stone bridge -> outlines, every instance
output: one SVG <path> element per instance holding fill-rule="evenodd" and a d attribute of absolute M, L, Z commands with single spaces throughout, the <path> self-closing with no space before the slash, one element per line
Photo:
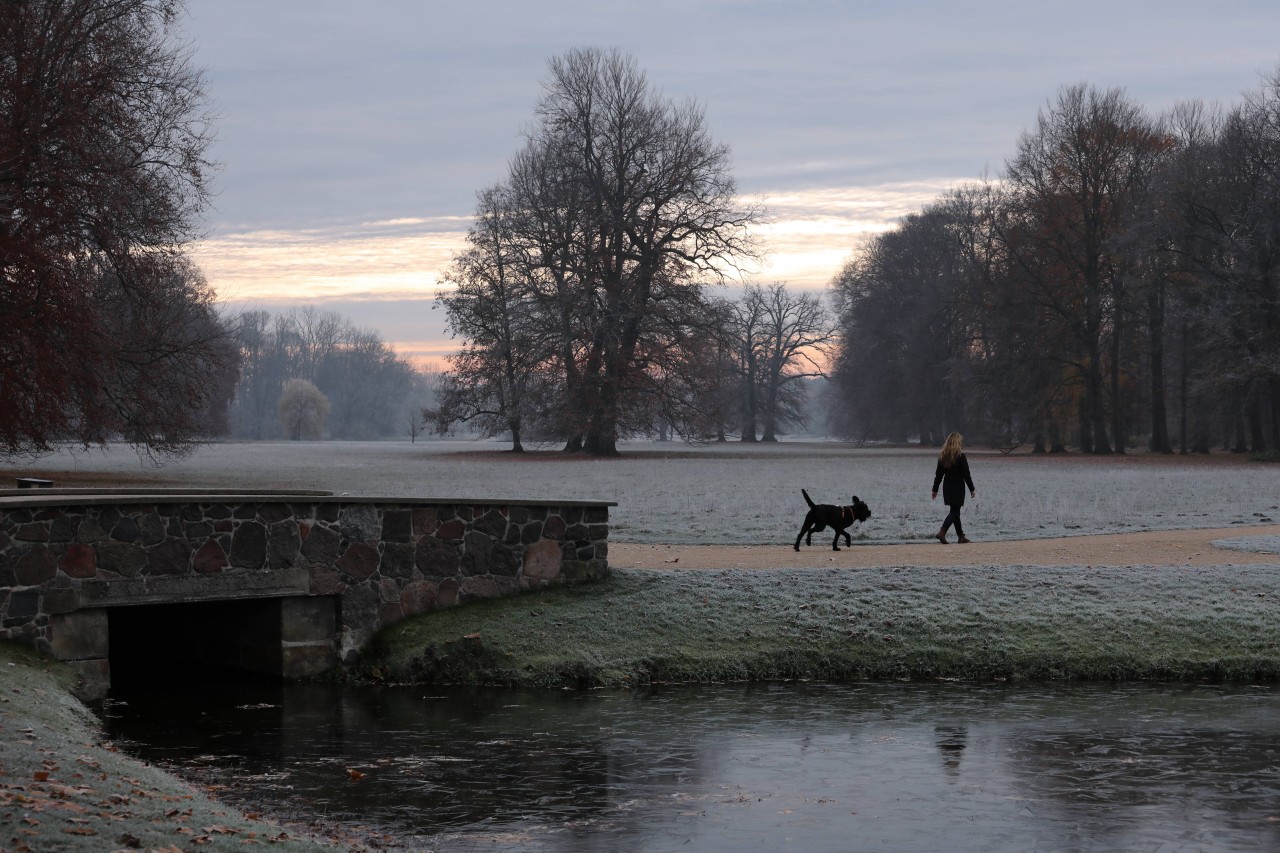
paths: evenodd
<path fill-rule="evenodd" d="M 154 677 L 168 666 L 218 666 L 258 672 L 286 679 L 307 678 L 351 661 L 374 632 L 405 617 L 473 599 L 498 597 L 533 588 L 598 578 L 607 574 L 608 503 L 346 497 L 318 491 L 254 491 L 44 489 L 0 491 L 0 638 L 25 642 L 72 664 L 80 673 L 84 698 L 102 697 L 114 676 Z"/>

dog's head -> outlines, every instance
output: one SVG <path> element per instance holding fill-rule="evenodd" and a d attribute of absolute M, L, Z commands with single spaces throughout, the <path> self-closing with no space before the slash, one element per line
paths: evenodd
<path fill-rule="evenodd" d="M 871 512 L 867 504 L 854 495 L 852 499 L 851 509 L 855 518 L 859 522 L 865 522 L 871 516 Z"/>

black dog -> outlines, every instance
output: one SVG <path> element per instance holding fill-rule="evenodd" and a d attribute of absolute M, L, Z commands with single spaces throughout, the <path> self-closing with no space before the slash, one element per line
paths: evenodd
<path fill-rule="evenodd" d="M 831 527 L 835 532 L 832 549 L 839 552 L 839 539 L 843 534 L 847 545 L 851 546 L 851 538 L 846 529 L 856 522 L 863 522 L 871 516 L 870 508 L 855 495 L 851 505 L 841 506 L 814 503 L 803 488 L 802 493 L 810 508 L 804 519 L 804 523 L 794 545 L 796 551 L 800 550 L 801 539 L 807 537 L 806 544 L 811 545 L 811 533 L 823 531 L 827 527 Z"/>

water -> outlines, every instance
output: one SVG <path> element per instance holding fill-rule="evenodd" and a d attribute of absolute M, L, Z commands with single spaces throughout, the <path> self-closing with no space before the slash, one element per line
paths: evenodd
<path fill-rule="evenodd" d="M 231 802 L 291 818 L 315 816 L 393 834 L 405 847 L 427 850 L 629 851 L 1280 850 L 1280 692 L 1271 688 L 1104 686 L 990 687 L 900 684 L 789 684 L 660 687 L 646 692 L 551 692 L 314 686 L 219 686 L 118 695 L 106 709 L 108 730 L 131 752 L 207 782 L 235 780 L 218 794 Z"/>

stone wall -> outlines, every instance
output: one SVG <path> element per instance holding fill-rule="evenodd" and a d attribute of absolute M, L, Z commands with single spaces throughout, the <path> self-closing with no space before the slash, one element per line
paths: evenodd
<path fill-rule="evenodd" d="M 264 598 L 331 597 L 339 603 L 333 654 L 348 663 L 374 632 L 407 616 L 473 599 L 497 597 L 530 588 L 597 578 L 607 574 L 608 503 L 488 502 L 336 497 L 313 493 L 284 495 L 60 494 L 45 491 L 0 496 L 0 639 L 16 639 L 54 652 L 60 624 L 70 634 L 99 618 L 86 612 L 128 605 Z"/>

